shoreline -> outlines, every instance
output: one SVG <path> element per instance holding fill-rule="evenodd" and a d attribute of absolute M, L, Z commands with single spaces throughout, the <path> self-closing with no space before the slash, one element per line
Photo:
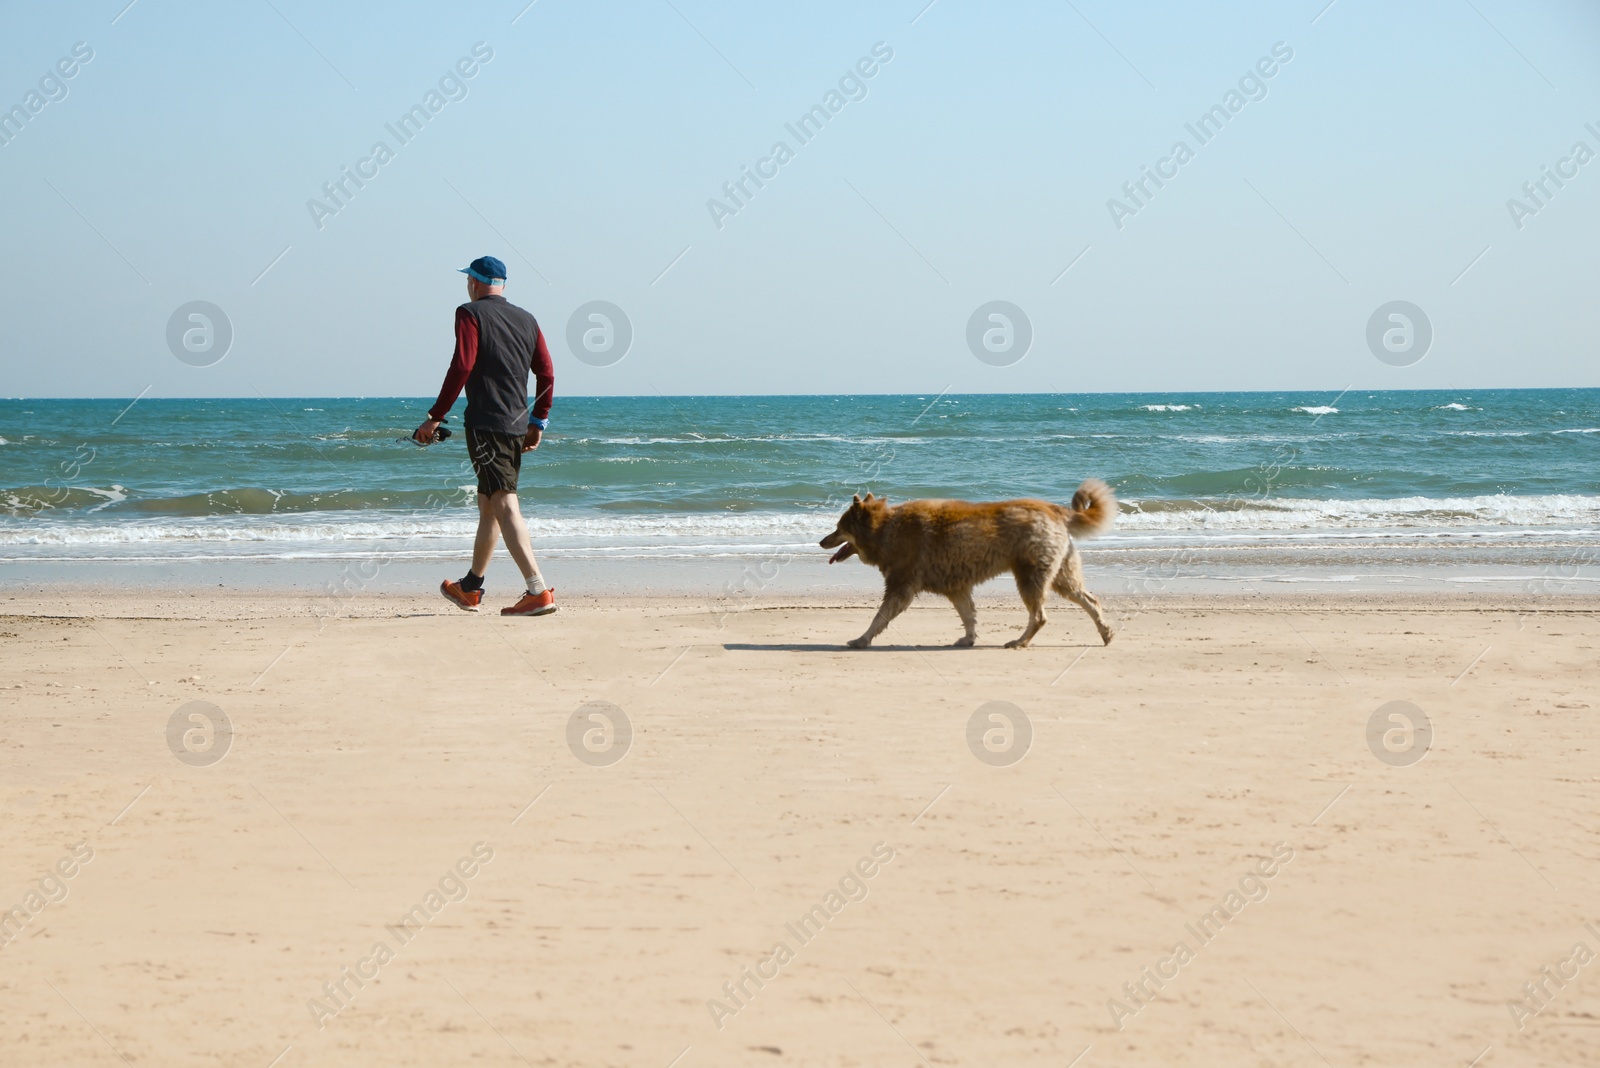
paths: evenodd
<path fill-rule="evenodd" d="M 1103 551 L 1090 542 L 1082 551 L 1088 588 L 1101 597 L 1189 595 L 1291 596 L 1296 593 L 1532 595 L 1562 598 L 1600 595 L 1600 579 L 1592 550 L 1553 554 L 1519 562 L 1469 551 L 1375 559 L 1358 554 L 1294 552 L 1241 559 L 1231 550 L 1179 548 L 1128 554 Z M 432 595 L 441 579 L 460 577 L 470 563 L 466 545 L 459 553 L 415 559 L 361 552 L 338 558 L 284 559 L 42 560 L 0 562 L 0 593 L 56 590 L 64 593 L 189 591 L 280 592 L 344 601 L 369 596 Z M 541 552 L 535 547 L 547 584 L 570 595 L 613 597 L 627 596 L 870 598 L 882 590 L 880 573 L 854 560 L 830 567 L 823 552 L 812 547 L 754 555 L 603 557 Z M 501 549 L 485 577 L 491 598 L 521 587 L 516 568 Z M 1016 599 L 1011 579 L 1003 575 L 977 588 L 978 599 Z"/>
<path fill-rule="evenodd" d="M 52 585 L 39 587 L 0 587 L 0 620 L 293 620 L 397 620 L 436 617 L 466 621 L 499 618 L 498 608 L 515 600 L 514 593 L 492 594 L 477 613 L 459 611 L 431 591 L 364 593 L 332 604 L 316 591 L 276 588 L 182 587 L 119 589 Z M 1448 591 L 1280 589 L 1213 592 L 1106 593 L 1099 597 L 1115 621 L 1123 623 L 1143 615 L 1292 613 L 1369 615 L 1391 613 L 1586 616 L 1600 614 L 1600 592 L 1551 595 Z M 620 612 L 721 620 L 759 613 L 786 612 L 855 613 L 850 618 L 864 626 L 880 600 L 878 589 L 818 594 L 769 591 L 740 598 L 629 592 L 580 592 L 558 598 L 562 611 L 546 620 L 506 621 L 512 625 L 550 629 L 574 615 Z M 1013 589 L 996 581 L 973 595 L 993 639 L 998 618 L 1025 613 Z M 1051 621 L 1041 640 L 1087 623 L 1079 608 L 1054 596 L 1046 605 Z M 941 595 L 922 593 L 906 612 L 920 618 L 948 616 L 952 627 L 958 626 L 953 609 Z"/>

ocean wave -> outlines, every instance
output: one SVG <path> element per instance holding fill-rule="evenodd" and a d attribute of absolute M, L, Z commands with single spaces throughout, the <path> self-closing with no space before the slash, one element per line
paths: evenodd
<path fill-rule="evenodd" d="M 829 434 L 729 434 L 707 435 L 692 432 L 678 435 L 637 435 L 582 437 L 571 439 L 575 445 L 734 445 L 754 443 L 793 443 L 859 444 L 898 443 L 909 439 L 898 436 L 867 437 Z"/>
<path fill-rule="evenodd" d="M 1242 499 L 1222 501 L 1123 500 L 1117 530 L 1303 530 L 1411 528 L 1515 527 L 1600 524 L 1600 496 L 1554 495 L 1513 496 L 1497 494 L 1455 498 L 1412 497 L 1392 499 Z"/>
<path fill-rule="evenodd" d="M 1483 410 L 1478 408 L 1474 408 L 1454 402 L 1435 407 L 1433 410 L 1440 411 L 1458 411 Z"/>
<path fill-rule="evenodd" d="M 467 484 L 453 486 L 443 483 L 432 489 L 355 489 L 335 488 L 319 491 L 290 491 L 259 487 L 240 487 L 159 497 L 132 496 L 126 487 L 116 483 L 109 489 L 75 485 L 22 487 L 0 491 L 0 512 L 14 516 L 56 512 L 96 512 L 116 505 L 117 521 L 134 521 L 128 516 L 151 515 L 203 518 L 248 515 L 294 515 L 319 512 L 359 511 L 364 509 L 393 510 L 440 510 L 470 504 L 475 486 Z"/>
<path fill-rule="evenodd" d="M 16 517 L 32 516 L 47 511 L 72 511 L 93 512 L 126 499 L 126 488 L 118 484 L 106 489 L 84 486 L 44 484 L 0 491 L 0 514 Z"/>
<path fill-rule="evenodd" d="M 84 492 L 102 498 L 102 502 L 91 507 L 86 511 L 93 513 L 127 499 L 127 492 L 125 487 L 114 483 L 109 489 L 102 489 L 87 486 L 83 487 Z"/>
<path fill-rule="evenodd" d="M 1317 536 L 1346 532 L 1360 536 L 1390 531 L 1412 536 L 1429 531 L 1515 532 L 1534 528 L 1552 536 L 1565 531 L 1578 538 L 1592 537 L 1600 526 L 1600 496 L 1554 495 L 1485 495 L 1477 497 L 1373 499 L 1125 499 L 1111 538 L 1189 534 L 1200 536 L 1290 533 Z M 258 545 L 470 541 L 476 518 L 462 508 L 448 513 L 318 513 L 218 516 L 100 522 L 85 520 L 32 520 L 0 522 L 0 547 L 72 550 L 100 546 L 157 546 Z M 526 521 L 536 544 L 559 546 L 664 547 L 762 546 L 810 544 L 833 527 L 838 505 L 835 501 L 810 511 L 623 514 L 579 511 L 530 515 Z"/>
<path fill-rule="evenodd" d="M 1337 407 L 1329 406 L 1302 406 L 1291 409 L 1294 411 L 1308 414 L 1317 415 L 1336 414 L 1340 411 Z"/>
<path fill-rule="evenodd" d="M 1183 412 L 1192 410 L 1194 406 L 1183 404 L 1146 404 L 1141 406 L 1141 410 L 1156 412 Z"/>
<path fill-rule="evenodd" d="M 294 516 L 179 517 L 167 522 L 120 522 L 113 524 L 78 522 L 0 525 L 0 546 L 82 546 L 102 544 L 387 541 L 471 538 L 476 528 L 476 518 L 457 511 L 458 518 L 434 514 L 388 515 L 320 513 L 306 514 L 297 523 Z M 816 539 L 832 527 L 838 511 L 833 505 L 811 513 L 747 513 L 615 515 L 577 513 L 561 516 L 537 515 L 525 517 L 533 539 L 572 539 L 599 542 L 700 539 L 792 541 Z"/>
<path fill-rule="evenodd" d="M 1519 438 L 1530 437 L 1546 434 L 1553 436 L 1571 434 L 1591 434 L 1600 433 L 1600 428 L 1572 428 L 1564 429 L 1529 431 L 1496 430 L 1492 431 L 1472 430 L 1453 430 L 1440 432 L 1445 436 L 1454 437 L 1505 438 Z"/>

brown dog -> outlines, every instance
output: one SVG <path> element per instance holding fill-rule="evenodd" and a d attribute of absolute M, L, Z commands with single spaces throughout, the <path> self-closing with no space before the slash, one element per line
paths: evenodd
<path fill-rule="evenodd" d="M 972 647 L 976 640 L 976 615 L 971 593 L 976 585 L 1010 570 L 1029 613 L 1028 627 L 1006 648 L 1025 648 L 1046 622 L 1045 599 L 1051 589 L 1084 608 L 1108 645 L 1114 633 L 1097 599 L 1085 589 L 1079 554 L 1072 537 L 1090 537 L 1109 528 L 1118 513 L 1113 491 L 1099 479 L 1089 479 L 1078 488 L 1069 507 L 1032 499 L 985 503 L 945 500 L 914 500 L 891 508 L 885 498 L 856 496 L 832 532 L 820 541 L 821 548 L 841 547 L 828 561 L 833 564 L 858 554 L 864 563 L 878 567 L 885 578 L 885 595 L 868 631 L 847 644 L 863 649 L 924 590 L 948 597 L 960 616 L 966 632 L 954 645 Z"/>

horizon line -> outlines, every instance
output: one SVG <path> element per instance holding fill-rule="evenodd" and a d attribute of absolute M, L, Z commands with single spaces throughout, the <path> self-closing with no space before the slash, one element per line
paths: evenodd
<path fill-rule="evenodd" d="M 787 399 L 928 398 L 947 399 L 960 397 L 1195 396 L 1300 394 L 1339 392 L 1341 396 L 1353 393 L 1435 393 L 1466 394 L 1474 392 L 1560 392 L 1600 390 L 1600 386 L 1557 386 L 1523 387 L 1481 386 L 1477 387 L 1383 388 L 1346 387 L 1341 391 L 1334 387 L 1310 387 L 1290 389 L 1212 390 L 1089 390 L 1072 391 L 961 392 L 839 393 L 761 393 L 601 394 L 575 393 L 561 394 L 557 399 L 579 400 L 698 399 Z M 258 393 L 254 396 L 201 396 L 197 395 L 141 396 L 143 400 L 256 401 L 265 400 L 367 400 L 432 401 L 432 394 L 316 394 L 282 393 L 269 395 Z M 0 397 L 0 402 L 67 401 L 123 401 L 129 399 L 126 394 L 70 396 L 22 396 Z"/>

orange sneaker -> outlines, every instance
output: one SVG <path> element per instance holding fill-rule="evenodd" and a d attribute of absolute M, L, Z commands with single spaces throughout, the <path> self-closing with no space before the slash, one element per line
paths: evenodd
<path fill-rule="evenodd" d="M 554 601 L 554 589 L 550 588 L 539 594 L 526 593 L 515 605 L 501 609 L 502 616 L 538 616 L 555 612 L 557 607 Z"/>
<path fill-rule="evenodd" d="M 467 611 L 476 611 L 482 600 L 482 590 L 468 592 L 463 589 L 457 580 L 446 580 L 441 583 L 440 590 L 442 595 L 460 608 Z"/>

